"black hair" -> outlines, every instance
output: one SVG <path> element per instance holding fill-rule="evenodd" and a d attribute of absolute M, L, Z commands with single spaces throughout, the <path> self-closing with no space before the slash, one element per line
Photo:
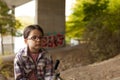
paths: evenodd
<path fill-rule="evenodd" d="M 39 30 L 42 34 L 43 37 L 44 35 L 44 33 L 42 28 L 38 25 L 34 24 L 35 25 L 30 25 L 26 27 L 25 28 L 23 32 L 23 35 L 24 39 L 28 38 L 29 35 L 31 31 L 35 29 Z"/>

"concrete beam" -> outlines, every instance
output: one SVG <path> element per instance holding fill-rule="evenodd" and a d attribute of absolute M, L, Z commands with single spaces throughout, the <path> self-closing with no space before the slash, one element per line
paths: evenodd
<path fill-rule="evenodd" d="M 45 33 L 45 37 L 43 41 L 44 41 L 43 47 L 48 48 L 54 48 L 61 47 L 65 46 L 65 0 L 36 0 L 36 15 L 35 19 L 37 24 L 38 24 L 43 28 Z"/>
<path fill-rule="evenodd" d="M 35 0 L 37 1 L 36 4 L 37 4 L 36 9 L 36 14 L 37 12 L 36 17 L 36 21 L 38 22 L 35 22 L 42 26 L 45 32 L 46 33 L 61 32 L 65 32 L 65 0 Z"/>
<path fill-rule="evenodd" d="M 7 3 L 8 7 L 13 8 L 13 7 L 17 7 L 31 1 L 33 0 L 2 0 L 5 1 Z"/>

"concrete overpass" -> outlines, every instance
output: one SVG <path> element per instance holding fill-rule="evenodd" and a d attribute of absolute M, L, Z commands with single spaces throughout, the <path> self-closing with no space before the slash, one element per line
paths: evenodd
<path fill-rule="evenodd" d="M 35 23 L 40 25 L 44 30 L 45 34 L 44 43 L 43 47 L 50 48 L 52 48 L 61 47 L 65 45 L 65 0 L 35 0 L 35 5 L 36 3 L 35 8 L 36 6 L 35 14 L 36 12 L 35 19 Z M 4 0 L 11 9 L 13 10 L 17 7 L 33 0 Z"/>
<path fill-rule="evenodd" d="M 31 1 L 33 0 L 2 0 L 5 1 L 7 3 L 8 7 L 12 8 L 13 6 L 17 7 Z"/>

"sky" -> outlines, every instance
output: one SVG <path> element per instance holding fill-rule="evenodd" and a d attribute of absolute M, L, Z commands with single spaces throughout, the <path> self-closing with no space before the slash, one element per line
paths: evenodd
<path fill-rule="evenodd" d="M 23 5 L 16 8 L 15 9 L 15 16 L 27 16 L 25 15 L 30 16 L 35 16 L 35 0 L 34 0 L 32 1 L 31 1 Z M 66 8 L 65 6 L 66 10 L 65 12 L 67 17 L 68 16 L 71 14 L 71 7 L 72 7 L 74 2 L 76 1 L 74 0 L 66 0 Z"/>

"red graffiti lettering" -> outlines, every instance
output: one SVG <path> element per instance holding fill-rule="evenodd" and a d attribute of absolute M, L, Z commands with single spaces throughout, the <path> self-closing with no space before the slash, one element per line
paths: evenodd
<path fill-rule="evenodd" d="M 59 33 L 55 35 L 45 36 L 42 41 L 42 47 L 47 48 L 52 48 L 59 47 L 64 45 L 64 35 Z"/>

